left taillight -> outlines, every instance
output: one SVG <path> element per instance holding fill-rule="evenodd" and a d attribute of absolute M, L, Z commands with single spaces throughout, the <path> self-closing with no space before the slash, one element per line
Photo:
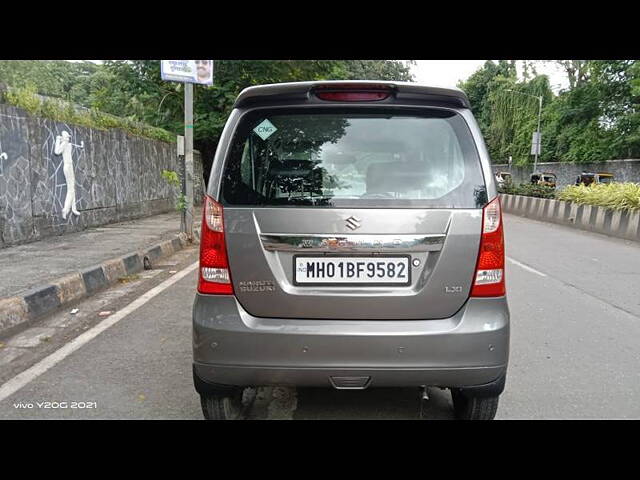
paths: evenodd
<path fill-rule="evenodd" d="M 206 294 L 233 294 L 233 287 L 231 282 L 224 230 L 223 207 L 209 196 L 205 196 L 204 200 L 203 217 L 201 229 L 198 292 Z"/>
<path fill-rule="evenodd" d="M 497 197 L 483 208 L 483 219 L 481 240 L 474 281 L 471 293 L 471 297 L 485 297 L 504 296 L 506 292 L 504 273 L 505 260 L 503 226 L 501 211 L 500 199 Z"/>

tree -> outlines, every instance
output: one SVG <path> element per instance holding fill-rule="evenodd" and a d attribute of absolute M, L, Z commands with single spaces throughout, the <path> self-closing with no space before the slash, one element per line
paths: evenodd
<path fill-rule="evenodd" d="M 491 149 L 497 157 L 493 158 L 505 159 L 512 155 L 515 162 L 522 164 L 530 161 L 531 133 L 537 130 L 539 103 L 536 97 L 543 96 L 543 106 L 548 106 L 553 98 L 548 79 L 545 75 L 539 75 L 528 81 L 515 82 L 513 78 L 503 79 L 494 83 L 494 87 L 489 95 L 489 103 L 491 107 L 491 119 L 488 136 L 491 143 Z"/>
<path fill-rule="evenodd" d="M 488 62 L 459 86 L 469 95 L 474 113 L 484 134 L 491 157 L 497 161 L 504 161 L 510 154 L 517 163 L 531 162 L 530 150 L 531 134 L 537 127 L 537 103 L 534 98 L 505 91 L 511 89 L 537 96 L 543 95 L 541 161 L 562 161 L 587 162 L 640 156 L 640 62 L 632 60 L 554 60 L 566 71 L 570 88 L 555 95 L 551 92 L 547 76 L 535 74 L 534 62 L 525 61 L 525 77 L 521 82 L 516 79 L 514 61 Z"/>
<path fill-rule="evenodd" d="M 465 81 L 458 83 L 458 87 L 465 91 L 470 100 L 472 111 L 486 140 L 490 156 L 495 159 L 505 159 L 510 150 L 508 145 L 513 135 L 512 129 L 514 120 L 503 118 L 502 127 L 498 129 L 493 126 L 493 118 L 496 112 L 496 93 L 515 86 L 517 79 L 515 62 L 502 60 L 497 63 L 488 61 Z"/>
<path fill-rule="evenodd" d="M 37 92 L 43 95 L 61 98 L 80 105 L 163 128 L 178 134 L 183 131 L 183 85 L 179 83 L 165 82 L 160 79 L 160 60 L 129 60 L 125 61 L 106 61 L 103 66 L 89 62 L 43 61 L 0 61 L 0 82 L 15 87 L 34 85 Z M 197 85 L 194 90 L 194 139 L 196 146 L 207 158 L 211 158 L 222 130 L 235 99 L 242 89 L 257 84 L 333 79 L 354 79 L 411 81 L 410 65 L 400 61 L 376 60 L 288 60 L 280 61 L 258 60 L 223 60 L 215 62 L 214 85 L 210 87 Z"/>
<path fill-rule="evenodd" d="M 537 128 L 537 103 L 535 98 L 508 93 L 507 88 L 543 97 L 541 161 L 570 161 L 581 162 L 640 156 L 640 62 L 635 60 L 550 60 L 565 70 L 570 88 L 555 95 L 550 91 L 548 78 L 536 72 L 536 61 L 523 61 L 523 79 L 518 80 L 515 60 L 501 60 L 497 62 L 488 61 L 465 81 L 458 84 L 468 95 L 475 116 L 485 137 L 491 157 L 496 161 L 505 161 L 510 154 L 518 163 L 530 162 L 531 133 Z M 0 60 L 0 83 L 15 87 L 28 87 L 43 95 L 59 98 L 97 110 L 164 128 L 177 134 L 183 132 L 183 84 L 161 81 L 159 60 L 106 61 L 103 66 L 89 62 Z M 222 60 L 215 63 L 214 85 L 209 87 L 197 85 L 194 90 L 194 144 L 203 154 L 206 170 L 213 155 L 220 135 L 235 99 L 242 89 L 257 84 L 312 80 L 381 80 L 412 81 L 411 62 L 380 60 Z"/>
<path fill-rule="evenodd" d="M 332 79 L 356 80 L 387 80 L 404 81 L 408 82 L 413 81 L 413 76 L 410 71 L 411 65 L 416 63 L 414 61 L 410 61 L 406 64 L 400 61 L 376 60 L 345 60 L 341 61 L 337 61 L 331 76 Z"/>
<path fill-rule="evenodd" d="M 287 60 L 283 61 L 255 60 L 221 60 L 215 62 L 214 82 L 212 86 L 196 85 L 194 89 L 194 142 L 197 149 L 201 151 L 205 160 L 205 175 L 213 156 L 218 140 L 236 97 L 243 89 L 253 85 L 286 82 L 334 79 L 411 80 L 410 66 L 398 61 L 370 60 Z M 91 96 L 91 106 L 118 115 L 123 115 L 161 127 L 179 134 L 183 132 L 183 84 L 162 81 L 160 77 L 160 60 L 155 60 L 107 61 L 104 66 L 106 73 L 93 79 L 99 87 Z"/>
<path fill-rule="evenodd" d="M 490 122 L 491 112 L 491 107 L 489 103 L 489 94 L 492 89 L 495 89 L 497 84 L 506 79 L 516 80 L 516 71 L 515 62 L 499 61 L 497 64 L 491 61 L 487 61 L 484 65 L 468 78 L 466 81 L 458 83 L 458 87 L 462 89 L 468 96 L 472 107 L 472 111 L 484 132 L 487 128 Z"/>
<path fill-rule="evenodd" d="M 589 60 L 552 60 L 543 62 L 548 63 L 553 63 L 560 66 L 566 72 L 569 83 L 569 88 L 572 89 L 581 86 L 588 81 L 589 67 Z"/>
<path fill-rule="evenodd" d="M 102 68 L 91 62 L 77 62 L 40 60 L 0 60 L 0 82 L 13 87 L 24 87 L 28 85 L 33 85 L 38 93 L 42 95 L 59 98 L 79 104 L 84 105 L 88 103 L 91 89 L 90 84 L 92 76 Z"/>
<path fill-rule="evenodd" d="M 598 84 L 600 113 L 599 121 L 601 128 L 610 133 L 611 142 L 607 152 L 614 158 L 634 157 L 640 155 L 640 94 L 635 87 L 640 79 L 638 75 L 638 61 L 630 60 L 607 60 L 605 61 L 593 61 L 591 67 L 593 81 Z"/>

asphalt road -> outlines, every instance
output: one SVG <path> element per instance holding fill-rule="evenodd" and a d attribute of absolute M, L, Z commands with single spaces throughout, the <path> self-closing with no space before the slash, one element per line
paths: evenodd
<path fill-rule="evenodd" d="M 513 216 L 506 214 L 507 281 L 512 323 L 511 354 L 506 391 L 501 398 L 497 419 L 640 419 L 640 244 Z M 202 419 L 199 400 L 193 388 L 191 376 L 191 338 L 190 315 L 196 279 L 195 269 L 44 372 L 30 380 L 21 388 L 0 402 L 0 419 Z M 431 390 L 431 400 L 421 404 L 416 389 L 386 389 L 345 392 L 325 389 L 262 388 L 248 418 L 259 419 L 447 419 L 453 417 L 449 391 Z M 181 252 L 144 277 L 106 292 L 79 304 L 80 314 L 62 313 L 18 337 L 0 340 L 0 383 L 15 382 L 16 375 L 67 345 L 73 338 L 106 321 L 96 313 L 105 310 L 117 312 L 197 260 L 197 252 L 193 249 Z M 66 402 L 66 408 L 52 408 L 56 402 Z"/>

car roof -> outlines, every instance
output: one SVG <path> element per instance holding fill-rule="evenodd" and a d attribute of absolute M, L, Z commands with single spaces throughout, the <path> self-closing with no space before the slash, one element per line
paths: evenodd
<path fill-rule="evenodd" d="M 464 92 L 457 88 L 450 88 L 436 87 L 410 82 L 350 80 L 333 80 L 331 81 L 314 81 L 281 83 L 252 86 L 244 89 L 238 96 L 234 104 L 234 109 L 261 100 L 276 100 L 280 97 L 287 100 L 308 98 L 309 92 L 314 88 L 325 86 L 330 87 L 343 85 L 388 86 L 394 89 L 398 98 L 421 98 L 443 103 L 448 103 L 459 108 L 471 108 L 468 98 Z"/>

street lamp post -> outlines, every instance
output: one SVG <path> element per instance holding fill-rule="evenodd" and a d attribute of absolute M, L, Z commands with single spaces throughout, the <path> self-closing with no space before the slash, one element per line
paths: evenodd
<path fill-rule="evenodd" d="M 541 118 L 542 102 L 543 98 L 542 95 L 538 96 L 533 95 L 515 90 L 510 89 L 506 89 L 506 91 L 523 95 L 529 96 L 537 99 L 539 103 L 538 121 L 537 132 L 537 142 L 535 152 L 533 172 L 535 173 L 537 168 L 537 164 L 540 147 L 540 136 Z"/>
<path fill-rule="evenodd" d="M 542 101 L 543 97 L 539 95 L 539 110 L 538 115 L 537 138 L 537 143 L 535 152 L 534 163 L 534 173 L 536 170 L 538 157 L 541 147 L 541 130 L 540 132 L 541 124 L 541 119 Z"/>
<path fill-rule="evenodd" d="M 194 172 L 193 149 L 193 83 L 184 83 L 185 91 L 184 100 L 185 110 L 184 108 L 185 127 L 185 134 L 184 139 L 185 143 L 184 152 L 185 168 L 184 172 L 185 184 L 186 210 L 185 214 L 186 232 L 189 239 L 193 240 L 193 223 L 194 217 L 193 200 L 193 184 Z"/>

